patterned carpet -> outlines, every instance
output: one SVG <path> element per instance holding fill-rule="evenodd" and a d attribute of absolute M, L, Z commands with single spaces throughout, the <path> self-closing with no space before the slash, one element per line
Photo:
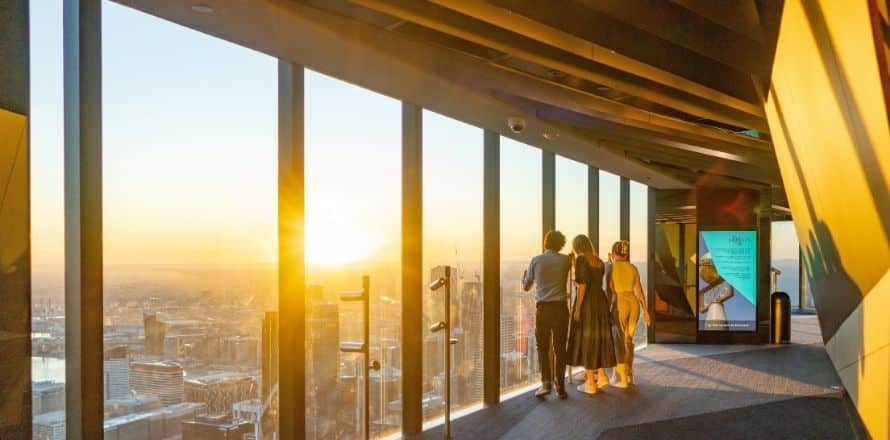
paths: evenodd
<path fill-rule="evenodd" d="M 553 396 L 543 403 L 534 398 L 530 392 L 453 421 L 453 438 L 511 439 L 670 438 L 815 438 L 857 438 L 861 432 L 861 423 L 842 392 L 835 388 L 840 382 L 821 344 L 815 317 L 795 317 L 793 344 L 784 346 L 708 346 L 652 345 L 637 352 L 636 373 L 638 385 L 628 390 L 608 388 L 598 395 L 588 396 L 571 389 L 569 399 L 562 401 Z M 422 438 L 441 439 L 441 426 L 424 432 Z"/>

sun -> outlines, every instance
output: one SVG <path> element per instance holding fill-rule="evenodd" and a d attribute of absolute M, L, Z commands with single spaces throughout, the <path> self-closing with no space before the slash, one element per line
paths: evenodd
<path fill-rule="evenodd" d="M 314 266 L 335 267 L 358 261 L 369 257 L 383 246 L 383 241 L 380 234 L 362 227 L 340 221 L 327 219 L 329 221 L 306 222 L 305 248 L 307 263 Z"/>

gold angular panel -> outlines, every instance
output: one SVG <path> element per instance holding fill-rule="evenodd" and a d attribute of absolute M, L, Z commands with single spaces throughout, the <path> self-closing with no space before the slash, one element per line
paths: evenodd
<path fill-rule="evenodd" d="M 4 313 L 0 314 L 0 369 L 0 426 L 0 438 L 26 438 L 30 423 L 30 261 L 29 240 L 30 236 L 28 142 L 28 118 L 19 114 L 0 109 L 0 299 L 3 303 Z"/>
<path fill-rule="evenodd" d="M 890 341 L 890 334 L 882 324 L 887 318 L 887 275 L 890 264 L 890 130 L 868 2 L 804 1 L 786 1 L 783 13 L 770 92 L 766 109 L 780 169 L 802 248 L 806 258 L 806 270 L 813 292 L 827 349 L 872 438 L 890 437 L 890 391 L 886 383 L 890 376 L 886 348 Z"/>

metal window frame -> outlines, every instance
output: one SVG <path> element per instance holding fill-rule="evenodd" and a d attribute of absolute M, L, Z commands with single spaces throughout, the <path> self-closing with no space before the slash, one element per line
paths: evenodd
<path fill-rule="evenodd" d="M 305 206 L 304 71 L 303 66 L 280 59 L 278 65 L 278 245 L 279 267 L 279 365 L 288 367 L 278 371 L 288 371 L 288 374 L 279 374 L 279 432 L 282 439 L 304 438 L 306 423 L 305 392 L 305 257 L 304 244 Z"/>
<path fill-rule="evenodd" d="M 103 436 L 103 292 L 102 158 L 102 54 L 101 49 L 102 19 L 101 0 L 65 0 L 63 7 L 64 136 L 65 248 L 66 368 L 66 435 L 69 440 L 95 439 Z"/>

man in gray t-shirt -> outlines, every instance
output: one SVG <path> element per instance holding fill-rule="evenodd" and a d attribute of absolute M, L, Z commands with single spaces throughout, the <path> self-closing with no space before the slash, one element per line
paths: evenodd
<path fill-rule="evenodd" d="M 524 290 L 528 291 L 535 285 L 536 318 L 535 336 L 541 375 L 542 386 L 534 395 L 543 399 L 555 385 L 558 396 L 563 399 L 567 396 L 564 385 L 564 374 L 566 367 L 566 343 L 569 320 L 567 301 L 567 283 L 572 261 L 569 256 L 559 253 L 566 241 L 564 235 L 558 231 L 550 231 L 545 236 L 544 243 L 545 251 L 531 260 L 529 267 L 523 275 L 522 284 Z M 550 352 L 552 347 L 556 365 L 551 365 Z"/>

